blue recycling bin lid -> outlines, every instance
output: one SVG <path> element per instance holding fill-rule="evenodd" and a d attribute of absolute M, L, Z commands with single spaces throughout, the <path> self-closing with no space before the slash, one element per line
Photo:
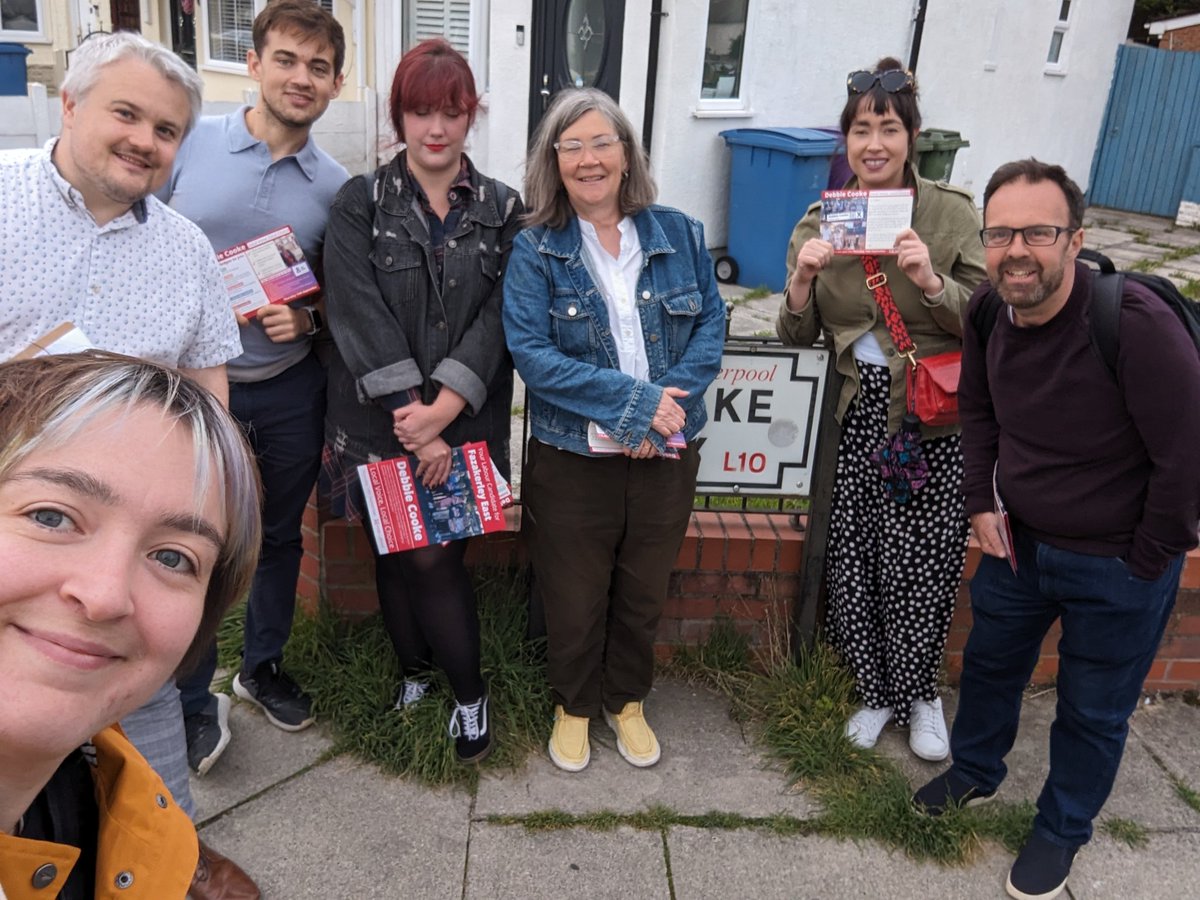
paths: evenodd
<path fill-rule="evenodd" d="M 20 44 L 0 42 L 0 55 L 14 55 L 21 54 L 27 56 L 31 54 L 32 50 Z"/>
<path fill-rule="evenodd" d="M 730 147 L 737 145 L 763 148 L 788 152 L 796 156 L 832 156 L 838 148 L 841 134 L 831 133 L 829 129 L 789 127 L 777 128 L 744 128 L 721 131 L 720 135 Z"/>

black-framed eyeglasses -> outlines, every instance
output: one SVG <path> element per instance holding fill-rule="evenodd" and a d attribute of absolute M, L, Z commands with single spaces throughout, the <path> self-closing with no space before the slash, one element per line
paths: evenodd
<path fill-rule="evenodd" d="M 912 92 L 915 88 L 915 79 L 911 72 L 906 70 L 893 69 L 880 72 L 874 72 L 866 70 L 859 70 L 851 72 L 847 77 L 847 89 L 850 96 L 867 93 L 877 83 L 888 93 Z"/>
<path fill-rule="evenodd" d="M 984 228 L 979 232 L 982 244 L 987 248 L 1001 248 L 1009 246 L 1016 235 L 1020 234 L 1026 246 L 1050 246 L 1055 244 L 1061 234 L 1075 232 L 1079 228 L 1048 225 L 1033 225 L 1022 228 L 996 227 Z"/>

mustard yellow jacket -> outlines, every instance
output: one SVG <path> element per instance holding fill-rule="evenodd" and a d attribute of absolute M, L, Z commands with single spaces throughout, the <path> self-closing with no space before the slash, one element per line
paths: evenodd
<path fill-rule="evenodd" d="M 928 247 L 933 270 L 945 281 L 944 293 L 929 301 L 899 268 L 894 255 L 878 257 L 919 358 L 961 348 L 962 317 L 974 288 L 986 277 L 982 244 L 978 234 L 981 224 L 972 194 L 958 187 L 923 179 L 910 168 L 909 183 L 915 186 L 913 228 Z M 860 386 L 852 351 L 853 342 L 870 330 L 890 363 L 891 393 L 888 421 L 888 433 L 896 433 L 905 410 L 906 359 L 898 354 L 866 282 L 859 256 L 839 254 L 813 281 L 811 301 L 799 315 L 788 310 L 785 297 L 776 326 L 784 344 L 811 345 L 823 330 L 832 337 L 838 371 L 847 377 L 837 403 L 836 418 L 840 422 Z M 795 227 L 787 251 L 787 276 L 790 283 L 799 249 L 808 239 L 820 236 L 820 203 L 815 203 Z M 927 438 L 958 432 L 958 425 L 921 428 Z M 845 187 L 856 188 L 856 178 Z"/>
<path fill-rule="evenodd" d="M 115 725 L 94 736 L 96 763 L 92 771 L 99 814 L 99 831 L 94 895 L 97 900 L 184 900 L 198 861 L 198 840 L 191 820 L 175 803 L 164 784 Z M 10 900 L 48 900 L 57 896 L 79 856 L 77 848 L 50 842 L 31 840 L 0 833 L 0 895 Z"/>

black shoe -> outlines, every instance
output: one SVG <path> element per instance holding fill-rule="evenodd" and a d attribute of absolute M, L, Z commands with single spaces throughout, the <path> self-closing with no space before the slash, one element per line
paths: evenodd
<path fill-rule="evenodd" d="M 951 768 L 936 777 L 921 788 L 913 795 L 912 802 L 919 812 L 932 817 L 941 816 L 949 806 L 963 807 L 991 800 L 995 795 L 995 791 L 985 793 L 967 782 Z"/>
<path fill-rule="evenodd" d="M 226 694 L 211 695 L 206 711 L 185 717 L 184 721 L 189 767 L 199 776 L 205 775 L 221 756 L 232 738 L 228 722 L 231 700 Z"/>
<path fill-rule="evenodd" d="M 455 747 L 458 760 L 463 763 L 479 763 L 488 756 L 492 749 L 492 736 L 489 726 L 489 699 L 486 694 L 478 700 L 469 704 L 461 704 L 456 701 L 450 720 L 449 733 L 455 740 Z"/>
<path fill-rule="evenodd" d="M 1050 900 L 1061 893 L 1066 884 L 1077 848 L 1066 848 L 1053 843 L 1035 833 L 1031 835 L 1012 866 L 1006 882 L 1007 894 L 1017 900 Z"/>
<path fill-rule="evenodd" d="M 243 670 L 233 679 L 233 690 L 236 695 L 255 704 L 261 708 L 270 722 L 280 729 L 293 732 L 302 730 L 313 724 L 314 719 L 311 713 L 311 700 L 281 668 L 277 660 L 268 660 L 258 665 L 252 674 Z"/>

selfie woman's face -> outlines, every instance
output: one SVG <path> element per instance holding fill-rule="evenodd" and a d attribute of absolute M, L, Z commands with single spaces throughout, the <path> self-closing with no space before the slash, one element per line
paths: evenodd
<path fill-rule="evenodd" d="M 190 644 L 200 621 L 208 582 L 216 562 L 224 528 L 217 484 L 197 497 L 192 436 L 185 426 L 172 423 L 157 410 L 142 406 L 122 415 L 105 413 L 65 441 L 33 451 L 0 481 L 0 733 L 0 750 L 62 754 L 139 706 L 169 678 Z"/>

